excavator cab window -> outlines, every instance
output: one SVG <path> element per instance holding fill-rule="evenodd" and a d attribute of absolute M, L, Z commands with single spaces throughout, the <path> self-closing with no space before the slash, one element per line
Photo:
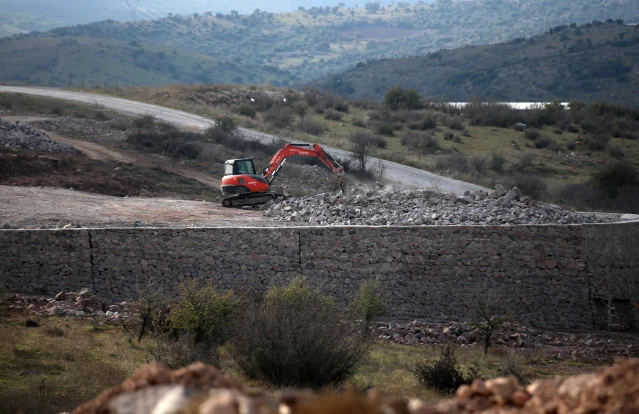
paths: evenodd
<path fill-rule="evenodd" d="M 234 175 L 247 174 L 256 174 L 254 164 L 252 159 L 246 159 L 244 160 L 237 160 L 235 161 L 234 170 Z"/>

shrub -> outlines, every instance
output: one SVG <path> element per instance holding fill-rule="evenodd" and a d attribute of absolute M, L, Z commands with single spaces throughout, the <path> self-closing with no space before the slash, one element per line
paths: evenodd
<path fill-rule="evenodd" d="M 154 114 L 146 114 L 138 116 L 132 122 L 135 128 L 149 130 L 147 129 L 152 129 L 155 127 L 157 119 Z"/>
<path fill-rule="evenodd" d="M 380 122 L 374 125 L 374 131 L 376 134 L 388 136 L 393 136 L 394 130 L 393 125 Z"/>
<path fill-rule="evenodd" d="M 164 146 L 163 153 L 168 156 L 175 159 L 196 159 L 201 152 L 201 148 L 191 143 L 168 141 Z"/>
<path fill-rule="evenodd" d="M 180 299 L 171 310 L 170 317 L 171 326 L 176 329 L 185 330 L 190 336 L 195 344 L 202 343 L 219 345 L 224 343 L 230 336 L 231 323 L 236 315 L 238 304 L 231 291 L 224 294 L 218 292 L 214 285 L 209 282 L 202 287 L 194 280 L 180 284 Z"/>
<path fill-rule="evenodd" d="M 301 130 L 309 134 L 314 135 L 318 135 L 322 134 L 325 130 L 324 126 L 321 124 L 310 119 L 307 119 L 301 126 Z"/>
<path fill-rule="evenodd" d="M 264 121 L 277 128 L 284 128 L 288 126 L 292 123 L 293 119 L 293 115 L 289 107 L 273 107 L 264 112 Z"/>
<path fill-rule="evenodd" d="M 603 191 L 611 198 L 616 198 L 620 189 L 625 186 L 631 185 L 639 183 L 639 175 L 632 165 L 625 162 L 617 162 L 617 163 L 604 167 L 593 175 L 591 179 L 594 185 Z"/>
<path fill-rule="evenodd" d="M 607 151 L 610 156 L 618 160 L 624 157 L 624 153 L 622 148 L 618 146 L 613 145 L 609 145 Z"/>
<path fill-rule="evenodd" d="M 424 120 L 409 123 L 408 126 L 409 129 L 418 130 L 424 130 L 435 129 L 437 125 L 436 119 L 432 116 L 428 116 L 423 119 Z"/>
<path fill-rule="evenodd" d="M 478 174 L 483 174 L 486 170 L 488 166 L 488 158 L 484 156 L 478 155 L 471 157 L 471 164 L 475 170 Z"/>
<path fill-rule="evenodd" d="M 147 287 L 139 291 L 138 299 L 132 303 L 132 313 L 131 324 L 137 332 L 137 342 L 140 343 L 145 335 L 149 332 L 154 333 L 165 333 L 169 327 L 168 319 L 169 305 L 167 300 L 155 290 Z"/>
<path fill-rule="evenodd" d="M 454 116 L 449 119 L 447 125 L 450 129 L 454 130 L 463 131 L 465 130 L 465 126 L 460 117 Z"/>
<path fill-rule="evenodd" d="M 490 163 L 490 169 L 497 172 L 502 172 L 504 168 L 506 161 L 505 157 L 501 154 L 493 153 L 492 156 Z"/>
<path fill-rule="evenodd" d="M 333 104 L 333 107 L 336 111 L 344 113 L 348 113 L 349 111 L 349 105 L 347 101 L 338 101 Z"/>
<path fill-rule="evenodd" d="M 192 159 L 197 158 L 201 151 L 200 147 L 192 143 L 194 141 L 203 141 L 204 135 L 192 132 L 176 131 L 162 132 L 155 130 L 146 130 L 137 132 L 127 137 L 127 142 L 132 145 L 136 149 L 143 152 L 163 154 L 178 159 L 183 158 Z"/>
<path fill-rule="evenodd" d="M 547 186 L 543 179 L 535 176 L 522 174 L 515 176 L 514 184 L 518 188 L 526 195 L 535 199 L 540 199 L 543 195 L 546 190 Z"/>
<path fill-rule="evenodd" d="M 147 353 L 150 360 L 162 363 L 172 369 L 176 369 L 198 362 L 219 366 L 220 359 L 217 347 L 202 343 L 195 343 L 190 335 L 187 334 L 176 336 L 171 335 L 167 333 L 156 334 L 146 348 Z"/>
<path fill-rule="evenodd" d="M 363 120 L 357 118 L 353 118 L 351 122 L 351 124 L 358 127 L 365 128 L 366 126 Z"/>
<path fill-rule="evenodd" d="M 519 122 L 522 122 L 522 116 L 521 111 L 515 110 L 506 104 L 481 102 L 473 101 L 462 109 L 469 121 L 471 125 L 482 126 L 491 126 L 505 128 L 509 127 Z"/>
<path fill-rule="evenodd" d="M 506 308 L 506 301 L 495 295 L 482 293 L 475 298 L 477 299 L 475 310 L 477 318 L 471 321 L 471 325 L 477 329 L 479 334 L 484 340 L 484 353 L 487 354 L 491 339 L 493 335 L 502 329 L 504 325 L 512 319 Z"/>
<path fill-rule="evenodd" d="M 462 385 L 469 384 L 478 376 L 478 369 L 469 367 L 463 367 L 458 363 L 454 345 L 448 345 L 443 348 L 439 357 L 436 361 L 417 365 L 413 372 L 421 384 L 428 388 L 447 393 L 452 393 Z"/>
<path fill-rule="evenodd" d="M 539 130 L 535 129 L 527 129 L 524 133 L 525 138 L 531 140 L 535 140 L 541 136 L 541 132 Z"/>
<path fill-rule="evenodd" d="M 371 320 L 376 317 L 384 315 L 386 312 L 386 305 L 382 297 L 381 290 L 381 284 L 379 280 L 373 279 L 361 283 L 358 296 L 353 299 L 349 304 L 349 312 L 354 317 L 362 320 L 364 324 L 363 329 L 367 330 Z"/>
<path fill-rule="evenodd" d="M 611 138 L 607 135 L 601 134 L 596 134 L 594 135 L 590 135 L 587 139 L 586 143 L 588 148 L 593 151 L 604 151 L 606 148 Z"/>
<path fill-rule="evenodd" d="M 522 168 L 525 167 L 532 166 L 535 158 L 533 154 L 529 152 L 525 152 L 521 155 L 520 160 L 520 164 Z"/>
<path fill-rule="evenodd" d="M 455 170 L 464 173 L 470 172 L 470 167 L 468 159 L 465 155 L 458 153 L 453 153 L 443 159 L 438 160 L 436 165 L 438 169 L 447 170 Z"/>
<path fill-rule="evenodd" d="M 257 112 L 255 108 L 252 106 L 248 104 L 240 104 L 242 105 L 238 105 L 231 108 L 231 112 L 244 116 L 251 118 L 255 117 Z"/>
<path fill-rule="evenodd" d="M 541 149 L 545 148 L 549 146 L 555 142 L 550 138 L 544 135 L 540 135 L 534 140 L 536 148 Z"/>
<path fill-rule="evenodd" d="M 305 286 L 305 280 L 299 277 L 284 287 L 272 287 L 265 296 L 263 303 L 247 305 L 246 310 L 239 320 L 232 341 L 232 352 L 236 360 L 245 373 L 252 378 L 260 377 L 277 386 L 287 386 L 319 388 L 331 384 L 339 384 L 351 376 L 369 347 L 363 335 L 354 335 L 349 326 L 343 322 L 343 315 L 330 298 L 318 291 Z"/>
<path fill-rule="evenodd" d="M 340 113 L 336 111 L 331 109 L 327 109 L 324 113 L 324 118 L 328 120 L 337 121 L 341 121 L 343 117 L 344 116 Z"/>

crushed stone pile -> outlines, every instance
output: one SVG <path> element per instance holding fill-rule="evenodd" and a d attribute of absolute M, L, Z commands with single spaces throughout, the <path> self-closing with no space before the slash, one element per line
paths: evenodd
<path fill-rule="evenodd" d="M 101 121 L 83 118 L 65 117 L 57 117 L 33 122 L 32 124 L 42 129 L 59 133 L 70 137 L 81 138 L 93 138 L 97 136 L 110 138 L 116 140 L 125 140 L 127 136 L 126 130 L 126 126 L 113 120 L 105 121 Z"/>
<path fill-rule="evenodd" d="M 546 356 L 560 359 L 569 358 L 573 360 L 608 361 L 620 357 L 639 357 L 639 345 L 634 337 L 623 335 L 612 336 L 609 332 L 604 336 L 590 332 L 576 333 L 561 332 L 554 330 L 546 330 L 523 325 L 514 322 L 507 324 L 492 337 L 492 345 L 496 347 L 517 349 L 521 348 L 541 350 Z M 461 322 L 438 323 L 416 320 L 408 322 L 393 321 L 387 322 L 379 322 L 370 328 L 374 336 L 381 341 L 407 345 L 449 344 L 454 343 L 458 344 L 462 347 L 474 347 L 481 348 L 483 344 L 483 339 L 478 330 L 469 323 Z"/>
<path fill-rule="evenodd" d="M 53 141 L 46 133 L 36 130 L 29 125 L 21 122 L 12 123 L 0 120 L 0 146 L 17 150 L 30 150 L 50 152 L 55 152 L 73 154 L 80 154 L 81 152 L 69 144 Z"/>
<path fill-rule="evenodd" d="M 508 225 L 535 224 L 576 224 L 620 221 L 618 217 L 575 212 L 576 211 L 538 202 L 525 195 L 516 187 L 509 190 L 498 184 L 493 192 L 480 191 L 473 193 L 467 191 L 464 195 L 458 196 L 453 193 L 444 194 L 429 190 L 361 189 L 350 190 L 347 194 L 334 194 L 324 193 L 312 196 L 276 200 L 266 205 L 264 215 L 282 221 L 293 221 L 323 226 L 330 225 Z"/>
<path fill-rule="evenodd" d="M 340 190 L 339 180 L 329 171 L 324 167 L 309 165 L 303 165 L 288 163 L 282 170 L 273 183 L 273 191 L 280 192 L 284 190 L 292 196 L 307 196 L 312 194 L 334 192 Z"/>
<path fill-rule="evenodd" d="M 128 302 L 113 303 L 102 300 L 87 289 L 83 289 L 79 292 L 67 292 L 61 291 L 53 298 L 49 298 L 42 296 L 15 294 L 4 300 L 9 303 L 8 309 L 18 311 L 25 310 L 36 316 L 44 317 L 49 316 L 65 317 L 88 318 L 100 318 L 109 321 L 122 321 L 127 319 L 131 316 Z"/>
<path fill-rule="evenodd" d="M 373 390 L 365 394 L 350 390 L 343 393 L 315 394 L 309 391 L 284 391 L 277 398 L 257 390 L 246 389 L 216 368 L 199 363 L 173 371 L 160 364 L 154 364 L 143 367 L 123 383 L 107 390 L 99 396 L 74 410 L 72 414 L 106 414 L 143 413 L 166 414 L 170 413 L 227 414 L 253 413 L 266 414 L 288 413 L 293 414 L 329 413 L 334 414 L 370 413 L 375 414 L 502 414 L 633 413 L 639 412 L 639 359 L 619 360 L 615 365 L 598 372 L 559 379 L 537 381 L 526 387 L 522 386 L 514 376 L 485 380 L 477 379 L 470 385 L 463 385 L 457 390 L 455 398 L 433 406 L 416 399 L 410 400 L 382 396 Z"/>

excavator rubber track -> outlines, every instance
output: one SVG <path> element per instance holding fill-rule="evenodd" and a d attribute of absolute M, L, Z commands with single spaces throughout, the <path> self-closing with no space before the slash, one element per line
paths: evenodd
<path fill-rule="evenodd" d="M 222 201 L 222 206 L 231 208 L 232 207 L 256 206 L 268 203 L 268 202 L 283 196 L 281 194 L 268 192 L 270 193 L 248 193 L 240 194 L 224 198 Z"/>

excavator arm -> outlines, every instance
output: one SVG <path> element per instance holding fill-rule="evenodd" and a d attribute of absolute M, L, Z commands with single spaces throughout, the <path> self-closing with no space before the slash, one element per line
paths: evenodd
<path fill-rule="evenodd" d="M 262 174 L 265 179 L 271 184 L 288 158 L 292 156 L 311 156 L 317 158 L 326 166 L 340 179 L 342 188 L 344 190 L 345 175 L 343 167 L 336 162 L 330 155 L 323 150 L 323 148 L 316 144 L 292 144 L 288 143 L 283 146 L 272 158 L 269 164 L 264 170 Z"/>

